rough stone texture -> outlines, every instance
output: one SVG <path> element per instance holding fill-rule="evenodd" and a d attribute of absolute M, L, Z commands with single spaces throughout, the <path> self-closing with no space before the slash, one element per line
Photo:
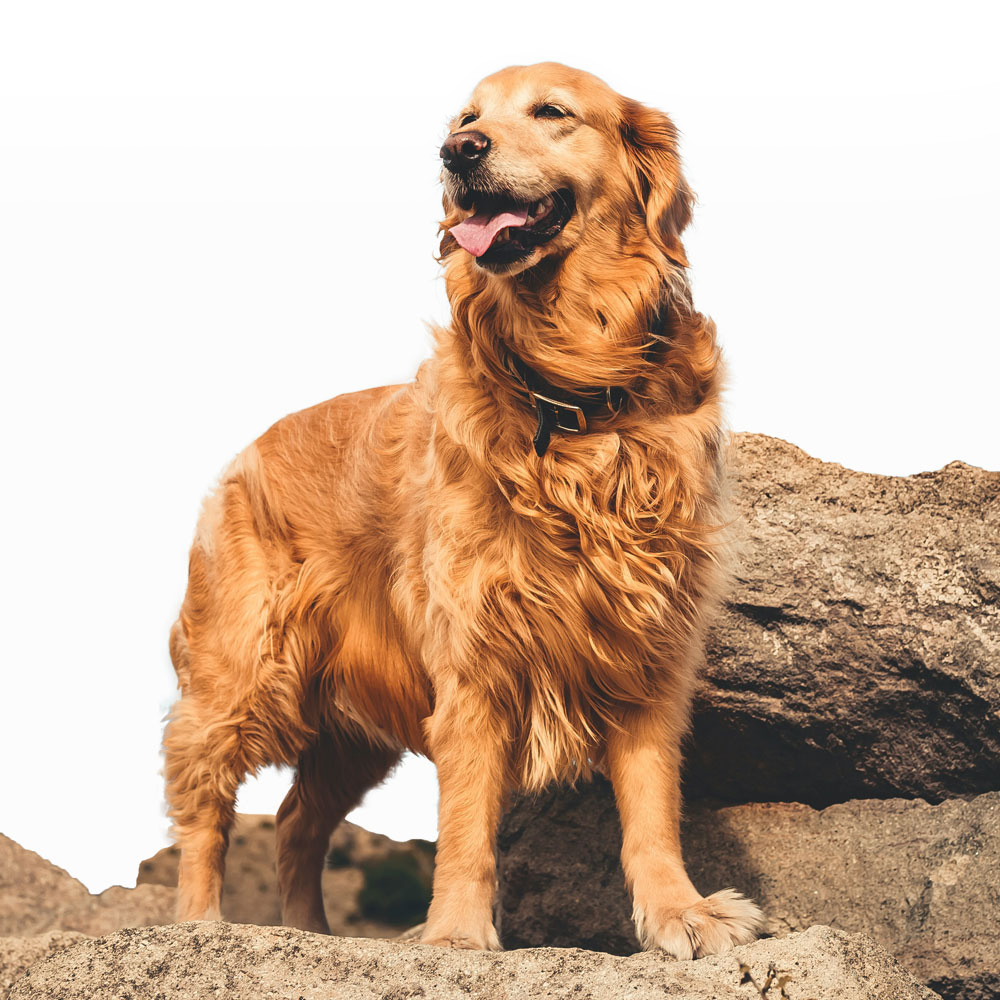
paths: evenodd
<path fill-rule="evenodd" d="M 982 1000 L 1000 995 L 1000 791 L 932 806 L 920 800 L 852 801 L 818 811 L 800 804 L 746 805 L 715 809 L 705 804 L 692 804 L 683 831 L 687 867 L 695 884 L 703 893 L 732 886 L 756 899 L 766 913 L 768 933 L 783 934 L 820 923 L 871 936 L 917 977 L 948 997 Z M 580 946 L 626 954 L 637 950 L 618 854 L 622 837 L 610 785 L 601 778 L 577 791 L 558 789 L 520 801 L 505 819 L 500 836 L 501 866 L 500 928 L 505 947 Z"/>
<path fill-rule="evenodd" d="M 27 968 L 44 958 L 52 955 L 86 937 L 78 932 L 50 931 L 44 934 L 31 937 L 0 937 L 0 1000 L 7 997 L 9 988 L 15 980 L 21 976 Z"/>
<path fill-rule="evenodd" d="M 232 1000 L 391 1000 L 431 996 L 436 1000 L 488 1000 L 571 996 L 583 1000 L 648 1000 L 674 997 L 693 1000 L 759 1000 L 771 968 L 776 971 L 766 997 L 779 1000 L 777 981 L 784 980 L 784 997 L 795 1000 L 932 1000 L 935 994 L 915 982 L 884 950 L 868 939 L 819 927 L 781 939 L 768 940 L 695 962 L 674 962 L 655 952 L 622 958 L 578 950 L 537 949 L 506 953 L 465 952 L 358 938 L 331 938 L 293 930 L 216 923 L 125 930 L 100 940 L 86 940 L 36 965 L 12 987 L 9 1000 L 122 1000 L 198 1000 L 215 995 Z"/>
<path fill-rule="evenodd" d="M 175 892 L 162 886 L 142 886 L 131 890 L 116 885 L 97 895 L 90 894 L 86 887 L 63 870 L 0 834 L 0 936 L 31 936 L 57 929 L 76 931 L 91 935 L 104 935 L 123 927 L 169 923 L 175 918 Z"/>
<path fill-rule="evenodd" d="M 398 842 L 344 821 L 332 834 L 328 854 L 329 860 L 322 876 L 324 902 L 332 933 L 346 936 L 391 937 L 398 935 L 402 928 L 363 917 L 357 897 L 364 883 L 362 866 L 365 862 L 384 858 L 394 852 L 411 853 L 426 870 L 428 884 L 432 869 L 432 846 L 422 841 Z M 269 815 L 237 814 L 230 838 L 223 891 L 222 910 L 225 919 L 237 923 L 279 926 L 282 922 L 275 864 L 275 819 Z M 138 885 L 149 884 L 176 887 L 180 849 L 171 845 L 139 864 Z"/>
<path fill-rule="evenodd" d="M 907 477 L 874 476 L 816 460 L 787 442 L 760 435 L 740 434 L 734 446 L 735 500 L 744 539 L 741 570 L 709 641 L 707 663 L 697 701 L 686 779 L 687 796 L 715 797 L 728 802 L 801 801 L 819 807 L 852 798 L 923 797 L 933 801 L 1000 788 L 1000 475 L 955 462 L 938 471 Z"/>

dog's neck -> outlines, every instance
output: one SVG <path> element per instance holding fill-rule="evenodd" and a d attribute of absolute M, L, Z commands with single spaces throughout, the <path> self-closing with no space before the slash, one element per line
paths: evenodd
<path fill-rule="evenodd" d="M 656 275 L 632 289 L 616 288 L 585 278 L 578 282 L 564 270 L 556 279 L 545 281 L 544 276 L 530 273 L 508 278 L 491 276 L 467 268 L 456 279 L 450 273 L 448 282 L 455 333 L 468 341 L 491 370 L 509 370 L 511 353 L 550 382 L 573 391 L 604 385 L 627 387 L 646 372 L 644 353 L 647 331 L 664 304 L 662 283 Z M 594 293 L 595 285 L 611 292 L 598 298 Z"/>
<path fill-rule="evenodd" d="M 539 374 L 547 382 L 571 392 L 588 393 L 605 387 L 648 390 L 661 371 L 664 351 L 655 349 L 658 341 L 676 339 L 679 349 L 685 348 L 681 333 L 695 317 L 686 273 L 678 266 L 649 254 L 594 256 L 571 255 L 557 262 L 546 261 L 527 272 L 510 278 L 490 275 L 465 258 L 448 261 L 447 284 L 452 310 L 452 332 L 456 340 L 469 348 L 469 362 L 476 372 L 488 375 L 503 391 L 520 391 L 517 362 Z"/>
<path fill-rule="evenodd" d="M 640 245 L 629 253 L 618 247 L 605 253 L 572 254 L 509 279 L 485 273 L 464 255 L 446 260 L 448 293 L 452 308 L 452 324 L 438 333 L 437 366 L 439 383 L 444 390 L 440 409 L 452 437 L 464 442 L 471 453 L 498 455 L 510 446 L 512 456 L 525 454 L 540 418 L 511 359 L 516 358 L 551 384 L 572 394 L 604 389 L 621 390 L 628 402 L 612 415 L 593 421 L 594 429 L 611 429 L 626 436 L 645 433 L 642 428 L 670 414 L 691 413 L 719 390 L 718 356 L 712 323 L 693 310 L 688 282 L 683 269 Z M 477 399 L 475 409 L 450 403 Z"/>

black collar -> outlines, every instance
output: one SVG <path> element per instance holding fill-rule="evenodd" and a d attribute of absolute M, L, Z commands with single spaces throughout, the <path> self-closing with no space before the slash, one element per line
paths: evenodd
<path fill-rule="evenodd" d="M 628 390 L 619 386 L 589 387 L 573 391 L 557 386 L 545 378 L 513 352 L 509 352 L 510 371 L 525 388 L 529 400 L 536 410 L 537 422 L 533 443 L 536 454 L 541 457 L 547 449 L 553 431 L 575 434 L 588 433 L 588 419 L 618 415 L 628 401 Z M 667 311 L 664 307 L 658 312 L 651 325 L 650 336 L 654 342 L 666 342 Z"/>

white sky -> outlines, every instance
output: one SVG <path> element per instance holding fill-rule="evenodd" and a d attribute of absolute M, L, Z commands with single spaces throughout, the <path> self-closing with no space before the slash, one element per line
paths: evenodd
<path fill-rule="evenodd" d="M 687 172 L 701 200 L 688 242 L 698 305 L 716 318 L 731 368 L 730 417 L 733 428 L 778 434 L 822 458 L 869 471 L 908 474 L 958 460 L 1000 466 L 995 413 L 1000 150 L 995 34 L 985 21 L 992 4 L 528 3 L 387 6 L 364 4 L 6 0 L 0 8 L 0 332 L 3 338 L 3 659 L 0 692 L 0 830 L 66 868 L 93 889 L 133 883 L 138 862 L 166 843 L 158 753 L 162 718 L 175 693 L 165 641 L 184 589 L 187 552 L 201 498 L 230 457 L 283 414 L 345 391 L 408 378 L 430 347 L 423 322 L 447 318 L 434 252 L 439 205 L 437 152 L 446 120 L 481 76 L 506 64 L 556 59 L 594 71 L 623 92 L 671 112 L 682 131 Z M 433 767 L 413 762 L 367 802 L 354 819 L 397 837 L 435 836 Z M 288 776 L 270 774 L 244 788 L 241 809 L 274 811 Z"/>

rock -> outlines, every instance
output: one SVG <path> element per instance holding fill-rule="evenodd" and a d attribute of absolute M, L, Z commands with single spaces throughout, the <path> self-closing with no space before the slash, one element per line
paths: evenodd
<path fill-rule="evenodd" d="M 50 931 L 43 934 L 31 937 L 0 937 L 0 1000 L 4 1000 L 12 983 L 23 974 L 26 969 L 40 960 L 51 955 L 80 940 L 86 936 L 77 932 L 57 931 Z"/>
<path fill-rule="evenodd" d="M 800 801 L 819 807 L 853 798 L 920 797 L 933 801 L 1000 788 L 1000 475 L 955 462 L 936 472 L 904 477 L 873 476 L 819 461 L 781 439 L 742 433 L 734 437 L 735 502 L 744 537 L 741 569 L 708 642 L 707 663 L 698 695 L 686 776 L 687 797 L 713 797 L 729 802 Z"/>
<path fill-rule="evenodd" d="M 131 890 L 116 885 L 98 895 L 91 895 L 86 887 L 63 870 L 0 834 L 0 936 L 33 936 L 49 930 L 62 929 L 97 936 L 125 927 L 169 923 L 175 918 L 175 891 L 160 886 L 142 886 Z"/>
<path fill-rule="evenodd" d="M 33 963 L 87 935 L 97 937 L 123 928 L 172 923 L 175 917 L 178 850 L 168 847 L 140 865 L 139 885 L 134 890 L 115 886 L 93 896 L 82 883 L 35 853 L 0 835 L 0 1000 L 11 982 Z M 345 822 L 331 837 L 331 866 L 323 874 L 324 895 L 334 929 L 347 935 L 396 937 L 403 927 L 362 917 L 357 896 L 366 881 L 365 868 L 402 855 L 420 868 L 429 888 L 433 862 L 433 845 L 418 840 L 402 844 Z M 239 815 L 233 831 L 225 889 L 224 909 L 231 920 L 250 923 L 281 923 L 274 868 L 274 817 Z"/>
<path fill-rule="evenodd" d="M 929 1000 L 935 995 L 915 982 L 883 949 L 869 939 L 819 927 L 781 939 L 767 940 L 694 962 L 675 962 L 656 952 L 623 958 L 579 950 L 542 949 L 503 953 L 457 951 L 368 939 L 327 937 L 289 929 L 226 924 L 220 922 L 125 930 L 99 940 L 85 940 L 32 967 L 12 988 L 9 1000 L 159 1000 L 196 1000 L 221 995 L 231 1000 L 329 1000 L 397 1000 L 420 997 L 448 1000 L 574 996 L 584 1000 L 649 1000 L 672 996 L 689 1000 L 750 1000 L 760 997 L 769 978 L 795 1000 Z M 778 1000 L 778 991 L 771 987 L 766 996 Z"/>
<path fill-rule="evenodd" d="M 416 840 L 401 843 L 344 821 L 332 834 L 322 881 L 325 906 L 332 933 L 349 936 L 394 937 L 404 928 L 423 918 L 424 912 L 407 913 L 399 925 L 367 916 L 359 898 L 366 879 L 365 868 L 372 870 L 380 861 L 405 855 L 419 872 L 429 900 L 434 850 L 432 843 Z M 231 833 L 222 898 L 222 915 L 231 922 L 264 925 L 281 925 L 281 916 L 275 864 L 275 819 L 269 815 L 238 814 Z M 163 849 L 139 865 L 137 883 L 176 887 L 179 849 L 173 846 Z"/>
<path fill-rule="evenodd" d="M 769 934 L 788 934 L 818 923 L 871 936 L 916 976 L 946 997 L 979 1000 L 1000 996 L 1000 791 L 967 801 L 953 800 L 934 806 L 918 800 L 852 801 L 818 811 L 800 804 L 743 805 L 716 809 L 702 802 L 690 805 L 682 834 L 688 870 L 696 886 L 705 892 L 732 886 L 754 898 L 764 909 Z M 499 841 L 501 862 L 500 929 L 505 947 L 578 946 L 626 954 L 637 950 L 618 856 L 621 834 L 610 784 L 602 778 L 576 792 L 564 787 L 518 801 L 504 820 Z"/>

